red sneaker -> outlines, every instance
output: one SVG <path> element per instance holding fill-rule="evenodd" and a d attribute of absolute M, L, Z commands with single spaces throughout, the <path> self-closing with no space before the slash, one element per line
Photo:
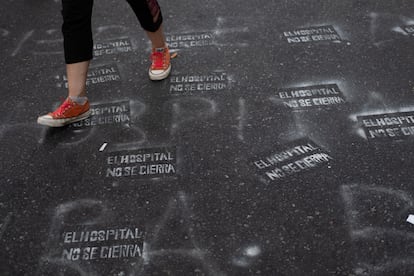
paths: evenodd
<path fill-rule="evenodd" d="M 161 80 L 167 78 L 169 75 L 171 70 L 170 57 L 169 49 L 166 45 L 162 51 L 158 50 L 155 48 L 152 49 L 151 59 L 152 63 L 150 68 L 149 71 L 149 76 L 151 80 Z"/>
<path fill-rule="evenodd" d="M 39 124 L 48 126 L 53 127 L 59 127 L 75 122 L 82 120 L 90 116 L 91 111 L 90 110 L 90 106 L 88 100 L 82 105 L 72 101 L 69 97 L 55 110 L 55 111 L 42 116 L 38 117 L 37 122 Z"/>

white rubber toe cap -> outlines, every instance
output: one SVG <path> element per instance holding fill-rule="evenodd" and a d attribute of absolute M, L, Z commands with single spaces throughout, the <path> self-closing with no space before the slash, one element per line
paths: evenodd
<path fill-rule="evenodd" d="M 165 70 L 149 70 L 149 76 L 151 80 L 162 80 L 168 77 L 170 73 L 171 69 L 171 65 Z"/>

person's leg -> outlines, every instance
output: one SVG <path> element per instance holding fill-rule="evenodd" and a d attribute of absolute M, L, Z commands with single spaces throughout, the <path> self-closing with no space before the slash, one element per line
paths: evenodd
<path fill-rule="evenodd" d="M 152 44 L 152 52 L 151 57 L 152 63 L 148 73 L 151 80 L 161 80 L 167 78 L 171 70 L 169 49 L 166 43 L 162 25 L 163 19 L 161 10 L 156 0 L 127 0 L 137 17 L 142 27 L 145 31 Z"/>
<path fill-rule="evenodd" d="M 152 48 L 164 48 L 166 44 L 163 29 L 161 24 L 157 31 L 154 32 L 146 31 L 146 33 L 151 42 L 152 46 Z"/>
<path fill-rule="evenodd" d="M 156 0 L 127 0 L 127 1 L 131 7 L 144 30 L 150 32 L 156 32 L 160 27 L 162 23 L 163 19 L 160 7 Z"/>
<path fill-rule="evenodd" d="M 39 117 L 37 121 L 40 124 L 55 127 L 61 126 L 84 119 L 90 115 L 89 103 L 86 97 L 86 82 L 89 63 L 93 56 L 93 45 L 91 23 L 93 0 L 62 0 L 62 12 L 63 20 L 62 31 L 64 39 L 64 48 L 68 86 L 68 97 L 55 111 Z"/>
<path fill-rule="evenodd" d="M 82 62 L 73 63 L 69 64 L 66 64 L 66 71 L 68 83 L 68 96 L 72 98 L 79 97 L 86 97 L 86 83 L 88 70 L 90 61 L 84 61 Z"/>

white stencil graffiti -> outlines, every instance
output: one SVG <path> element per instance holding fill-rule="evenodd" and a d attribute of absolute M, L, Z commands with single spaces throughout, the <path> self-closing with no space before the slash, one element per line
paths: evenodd
<path fill-rule="evenodd" d="M 65 271 L 71 271 L 79 273 L 79 275 L 90 275 L 94 276 L 99 274 L 89 265 L 82 264 L 69 261 L 60 257 L 60 248 L 56 246 L 61 242 L 60 239 L 62 231 L 64 226 L 73 224 L 85 226 L 99 224 L 111 218 L 112 212 L 102 201 L 91 199 L 82 199 L 61 204 L 55 208 L 49 233 L 49 239 L 46 244 L 46 252 L 44 256 L 42 256 L 39 262 L 39 275 L 44 275 L 45 271 L 49 271 L 51 269 L 60 271 L 62 275 L 65 275 Z M 79 219 L 74 220 L 71 216 L 74 212 L 82 210 L 89 210 L 96 210 L 99 212 L 93 212 L 93 215 L 90 215 L 85 211 L 80 222 Z"/>
<path fill-rule="evenodd" d="M 247 40 L 240 41 L 240 33 L 249 33 L 249 28 L 244 26 L 240 27 L 240 25 L 230 26 L 237 21 L 230 17 L 216 17 L 216 26 L 212 29 L 207 31 L 185 30 L 180 33 L 174 34 L 167 34 L 166 39 L 170 49 L 174 52 L 181 50 L 209 46 L 224 47 L 228 46 L 235 47 L 247 47 L 249 44 Z M 237 39 L 232 39 L 232 36 L 237 36 Z"/>
<path fill-rule="evenodd" d="M 192 264 L 196 266 L 201 266 L 197 269 L 204 275 L 220 276 L 224 274 L 210 256 L 209 252 L 200 245 L 196 238 L 193 222 L 194 216 L 189 205 L 189 197 L 183 192 L 179 192 L 169 200 L 165 210 L 157 221 L 151 227 L 147 225 L 147 229 L 141 258 L 131 260 L 131 262 L 124 265 L 118 275 L 149 275 L 144 271 L 148 266 L 152 266 L 158 270 L 163 260 L 174 257 L 187 264 Z M 99 263 L 83 262 L 75 262 L 63 259 L 61 256 L 61 233 L 65 231 L 65 226 L 72 225 L 84 226 L 103 225 L 112 221 L 116 217 L 109 205 L 101 201 L 92 199 L 82 199 L 61 204 L 55 208 L 49 233 L 45 248 L 45 255 L 41 257 L 39 265 L 39 275 L 44 275 L 46 271 L 59 271 L 63 276 L 67 272 L 76 272 L 80 275 L 103 275 Z M 179 245 L 175 247 L 167 244 L 170 237 L 176 237 L 183 240 L 184 245 Z M 179 222 L 180 226 L 179 233 L 175 233 L 171 226 L 171 222 Z M 258 255 L 257 249 L 246 249 L 248 256 L 254 255 Z M 83 214 L 81 219 L 72 214 Z M 96 211 L 91 212 L 85 211 L 92 209 Z M 184 240 L 180 235 L 185 234 Z"/>

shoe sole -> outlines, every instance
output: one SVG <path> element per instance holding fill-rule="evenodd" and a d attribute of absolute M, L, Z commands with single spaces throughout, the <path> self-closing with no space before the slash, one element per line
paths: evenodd
<path fill-rule="evenodd" d="M 89 110 L 80 115 L 75 117 L 64 119 L 48 119 L 41 117 L 40 116 L 37 120 L 37 123 L 43 125 L 51 127 L 61 127 L 67 125 L 71 123 L 77 122 L 85 119 L 89 117 L 91 113 L 91 110 Z"/>
<path fill-rule="evenodd" d="M 171 69 L 171 64 L 163 74 L 152 74 L 150 70 L 149 71 L 149 78 L 152 80 L 162 80 L 168 77 L 170 73 Z"/>

